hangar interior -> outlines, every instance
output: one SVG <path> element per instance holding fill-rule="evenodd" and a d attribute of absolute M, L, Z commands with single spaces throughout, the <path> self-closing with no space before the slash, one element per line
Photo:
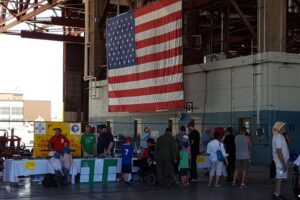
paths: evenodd
<path fill-rule="evenodd" d="M 64 43 L 64 61 L 63 65 L 64 81 L 63 89 L 64 113 L 64 121 L 73 121 L 95 122 L 103 121 L 128 123 L 121 128 L 114 124 L 114 130 L 138 133 L 143 128 L 138 125 L 148 120 L 160 132 L 164 129 L 157 121 L 164 120 L 163 126 L 167 124 L 177 130 L 177 124 L 183 124 L 192 119 L 197 122 L 199 130 L 207 126 L 229 126 L 237 127 L 242 123 L 256 124 L 252 127 L 256 137 L 257 151 L 260 152 L 267 148 L 266 155 L 257 158 L 257 162 L 263 162 L 270 152 L 270 138 L 271 124 L 278 119 L 290 121 L 289 130 L 296 141 L 300 142 L 300 138 L 295 133 L 300 131 L 298 123 L 300 109 L 298 104 L 300 97 L 296 95 L 300 87 L 297 78 L 300 73 L 300 22 L 300 0 L 183 0 L 183 60 L 185 68 L 185 92 L 186 102 L 193 102 L 193 112 L 185 110 L 159 112 L 153 113 L 107 113 L 106 108 L 107 101 L 106 64 L 105 31 L 107 19 L 126 12 L 153 3 L 153 0 L 0 0 L 0 33 L 12 35 L 18 35 L 25 38 L 60 41 Z M 280 95 L 286 96 L 291 101 L 284 101 Z M 238 105 L 238 96 L 245 105 Z M 283 67 L 289 69 L 282 72 Z M 295 151 L 300 149 L 295 145 Z M 218 98 L 226 100 L 220 102 Z M 266 133 L 264 138 L 262 133 Z"/>

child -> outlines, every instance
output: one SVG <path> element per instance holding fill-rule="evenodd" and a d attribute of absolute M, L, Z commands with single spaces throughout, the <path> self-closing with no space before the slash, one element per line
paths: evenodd
<path fill-rule="evenodd" d="M 179 172 L 183 186 L 187 186 L 189 185 L 187 175 L 188 175 L 189 167 L 190 152 L 189 148 L 189 144 L 188 142 L 184 142 L 182 143 L 183 147 L 181 151 L 180 149 L 179 155 L 180 157 L 179 168 Z"/>
<path fill-rule="evenodd" d="M 49 155 L 50 159 L 49 160 L 50 168 L 53 168 L 55 173 L 54 180 L 56 184 L 56 186 L 61 186 L 62 182 L 62 166 L 60 158 L 60 155 L 61 157 L 60 153 L 57 153 L 53 151 L 52 151 L 48 153 L 50 154 Z"/>
<path fill-rule="evenodd" d="M 133 147 L 131 146 L 132 140 L 132 138 L 127 136 L 125 144 L 122 147 L 122 151 L 121 149 L 122 155 L 122 177 L 124 181 L 125 184 L 129 184 L 129 180 L 128 179 L 129 173 L 131 173 L 132 163 Z"/>
<path fill-rule="evenodd" d="M 68 147 L 64 147 L 64 152 L 61 158 L 62 166 L 62 170 L 64 179 L 63 180 L 63 184 L 66 185 L 68 184 L 68 179 L 70 170 L 72 163 L 73 159 L 72 161 L 72 156 L 70 155 L 71 151 L 72 150 Z"/>

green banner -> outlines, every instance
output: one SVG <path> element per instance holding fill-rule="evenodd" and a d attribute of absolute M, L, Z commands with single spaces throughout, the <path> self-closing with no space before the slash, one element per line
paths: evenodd
<path fill-rule="evenodd" d="M 82 183 L 88 183 L 92 184 L 94 181 L 94 176 L 95 164 L 95 160 L 81 160 L 81 164 L 80 181 Z"/>

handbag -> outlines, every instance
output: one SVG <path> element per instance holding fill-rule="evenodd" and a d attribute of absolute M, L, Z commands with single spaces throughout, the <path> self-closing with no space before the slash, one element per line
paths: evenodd
<path fill-rule="evenodd" d="M 221 149 L 221 145 L 220 147 L 221 143 L 220 142 L 218 150 L 216 151 L 217 159 L 222 162 L 225 162 L 225 159 L 223 155 Z"/>

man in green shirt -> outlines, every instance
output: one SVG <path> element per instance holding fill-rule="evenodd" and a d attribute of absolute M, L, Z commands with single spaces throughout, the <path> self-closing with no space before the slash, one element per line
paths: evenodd
<path fill-rule="evenodd" d="M 94 134 L 90 125 L 88 125 L 85 128 L 85 132 L 82 134 L 81 139 L 81 145 L 84 158 L 85 157 L 94 157 L 95 155 L 96 142 L 96 138 Z"/>

